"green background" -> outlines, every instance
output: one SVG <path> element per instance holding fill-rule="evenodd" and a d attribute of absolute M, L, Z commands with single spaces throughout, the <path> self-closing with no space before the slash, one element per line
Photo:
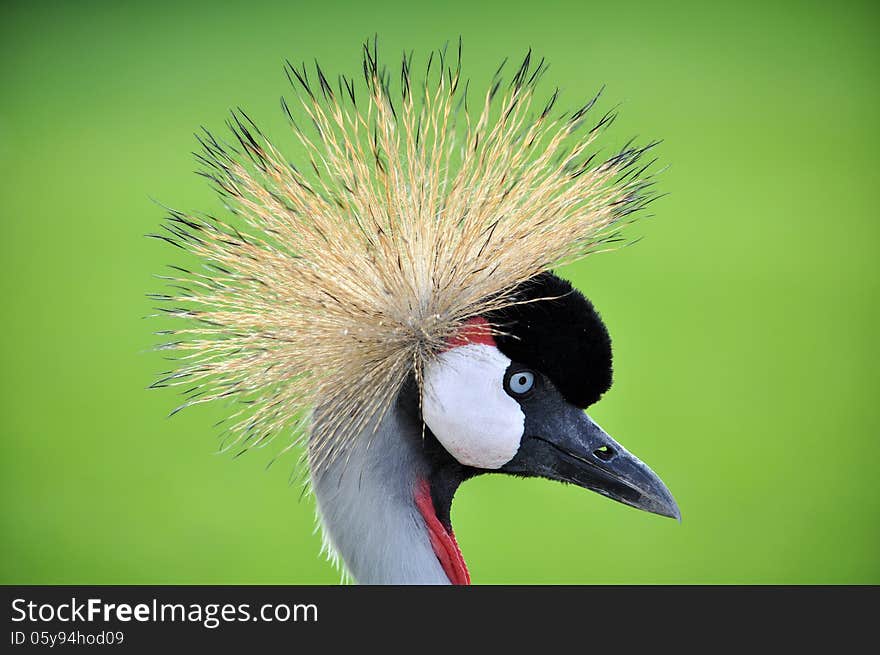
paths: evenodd
<path fill-rule="evenodd" d="M 420 54 L 463 35 L 465 72 L 479 88 L 504 54 L 520 57 L 529 45 L 551 62 L 545 82 L 562 87 L 561 105 L 573 107 L 607 83 L 604 108 L 623 102 L 609 140 L 662 138 L 664 199 L 629 234 L 645 238 L 634 247 L 588 259 L 562 271 L 595 301 L 616 340 L 616 384 L 591 413 L 612 435 L 657 470 L 676 496 L 683 512 L 682 524 L 625 507 L 574 487 L 488 476 L 465 483 L 453 507 L 453 524 L 476 583 L 880 583 L 878 304 L 878 16 L 877 5 L 852 3 L 381 2 L 359 3 L 140 3 L 3 3 L 0 18 L 0 165 L 3 322 L 0 469 L 0 583 L 335 583 L 340 576 L 319 556 L 312 501 L 287 483 L 295 456 L 265 471 L 270 454 L 261 450 L 237 459 L 217 455 L 212 424 L 222 408 L 200 409 L 165 418 L 178 399 L 170 392 L 144 390 L 165 364 L 154 351 L 148 292 L 162 290 L 152 275 L 179 257 L 171 247 L 142 237 L 155 229 L 164 211 L 149 198 L 186 210 L 218 211 L 219 202 L 193 168 L 194 131 L 202 124 L 221 130 L 228 108 L 240 105 L 283 144 L 291 143 L 277 103 L 286 86 L 281 62 L 319 59 L 328 71 L 358 73 L 361 40 L 377 31 L 384 56 L 395 61 L 405 46 Z"/>

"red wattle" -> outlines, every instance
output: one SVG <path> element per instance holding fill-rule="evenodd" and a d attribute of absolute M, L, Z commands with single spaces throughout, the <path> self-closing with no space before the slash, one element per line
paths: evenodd
<path fill-rule="evenodd" d="M 451 583 L 455 585 L 469 585 L 471 581 L 466 565 L 453 533 L 447 530 L 437 517 L 430 491 L 429 483 L 425 480 L 420 480 L 415 491 L 415 499 L 416 505 L 425 522 L 432 547 L 443 569 Z"/>
<path fill-rule="evenodd" d="M 497 347 L 496 343 L 493 337 L 491 327 L 487 320 L 481 317 L 474 317 L 465 322 L 461 329 L 451 338 L 447 340 L 447 350 L 460 346 L 471 345 L 485 345 Z"/>

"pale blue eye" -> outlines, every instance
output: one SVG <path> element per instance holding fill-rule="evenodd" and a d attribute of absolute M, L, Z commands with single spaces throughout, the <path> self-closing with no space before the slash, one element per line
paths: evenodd
<path fill-rule="evenodd" d="M 522 395 L 528 392 L 533 388 L 534 382 L 534 372 L 524 370 L 513 373 L 508 380 L 509 391 L 514 395 Z"/>

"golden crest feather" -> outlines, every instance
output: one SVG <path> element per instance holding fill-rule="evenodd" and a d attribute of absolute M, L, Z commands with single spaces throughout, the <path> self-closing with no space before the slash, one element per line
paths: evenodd
<path fill-rule="evenodd" d="M 305 67 L 285 66 L 299 103 L 281 103 L 305 156 L 292 165 L 241 109 L 228 122 L 235 144 L 227 144 L 206 131 L 200 136 L 202 172 L 221 193 L 231 216 L 224 219 L 169 210 L 162 233 L 152 235 L 189 251 L 206 265 L 202 273 L 178 265 L 167 278 L 175 292 L 153 296 L 169 304 L 162 312 L 187 321 L 185 328 L 162 331 L 175 340 L 160 347 L 177 352 L 180 367 L 162 376 L 153 386 L 185 387 L 186 406 L 228 398 L 240 403 L 227 420 L 227 447 L 240 450 L 264 444 L 275 434 L 307 435 L 308 412 L 320 402 L 324 427 L 309 445 L 315 466 L 335 456 L 393 401 L 408 376 L 416 376 L 466 320 L 512 303 L 514 287 L 543 271 L 602 249 L 618 238 L 617 228 L 655 196 L 641 156 L 656 143 L 638 147 L 629 144 L 606 159 L 597 157 L 593 142 L 615 115 L 590 116 L 598 96 L 576 111 L 560 115 L 555 109 L 558 93 L 537 104 L 535 86 L 547 67 L 528 54 L 509 82 L 502 81 L 503 66 L 473 107 L 461 77 L 461 44 L 455 57 L 445 49 L 429 56 L 422 81 L 414 81 L 411 55 L 403 57 L 398 85 L 380 64 L 375 41 L 363 47 L 363 87 L 341 75 L 334 89 L 316 63 L 311 80 Z"/>

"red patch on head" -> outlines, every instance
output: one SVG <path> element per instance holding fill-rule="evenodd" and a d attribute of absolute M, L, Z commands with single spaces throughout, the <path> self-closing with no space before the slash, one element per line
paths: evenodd
<path fill-rule="evenodd" d="M 415 494 L 416 505 L 425 522 L 432 548 L 449 580 L 454 585 L 471 585 L 470 576 L 458 545 L 451 530 L 447 531 L 436 515 L 428 482 L 423 479 L 418 482 Z"/>
<path fill-rule="evenodd" d="M 474 317 L 465 322 L 459 331 L 451 338 L 447 340 L 447 350 L 461 346 L 479 344 L 497 347 L 496 343 L 493 337 L 491 327 L 487 320 L 481 317 Z"/>

